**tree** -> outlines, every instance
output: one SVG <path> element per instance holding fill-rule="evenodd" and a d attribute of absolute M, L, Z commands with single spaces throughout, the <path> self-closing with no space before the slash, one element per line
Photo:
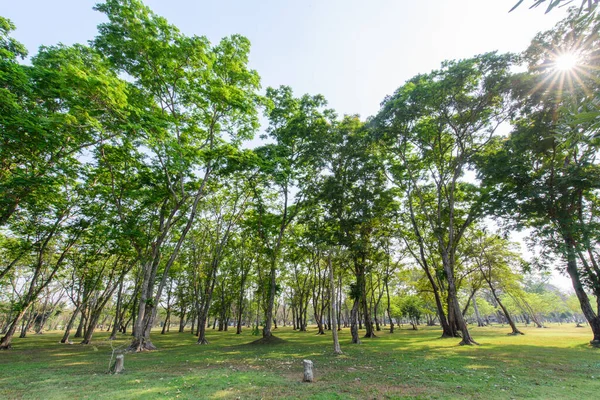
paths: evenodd
<path fill-rule="evenodd" d="M 305 95 L 299 98 L 294 97 L 291 88 L 283 86 L 278 89 L 267 88 L 267 97 L 272 103 L 272 107 L 268 112 L 269 123 L 268 136 L 275 142 L 255 149 L 261 160 L 260 184 L 255 186 L 256 214 L 257 218 L 255 226 L 269 260 L 268 283 L 265 288 L 268 293 L 265 310 L 265 324 L 263 328 L 263 338 L 269 338 L 272 334 L 273 314 L 277 287 L 276 278 L 284 237 L 289 226 L 305 204 L 305 192 L 317 174 L 326 154 L 323 151 L 334 116 L 332 111 L 324 108 L 327 104 L 325 99 L 319 95 L 313 96 Z M 272 187 L 278 197 L 270 212 L 266 203 L 268 188 Z"/>
<path fill-rule="evenodd" d="M 501 288 L 507 291 L 516 284 L 516 278 L 514 273 L 511 269 L 511 265 L 519 261 L 518 256 L 510 250 L 510 243 L 497 236 L 487 236 L 483 230 L 478 232 L 473 232 L 467 239 L 470 245 L 470 256 L 487 284 L 494 300 L 502 310 L 503 313 L 512 330 L 511 335 L 523 335 L 524 333 L 519 330 L 509 312 L 502 302 L 496 289 Z"/>
<path fill-rule="evenodd" d="M 422 315 L 422 306 L 423 308 L 422 300 L 417 296 L 413 295 L 409 295 L 402 298 L 400 302 L 400 311 L 401 315 L 409 319 L 413 330 L 416 330 Z"/>
<path fill-rule="evenodd" d="M 13 317 L 5 334 L 0 340 L 0 350 L 10 348 L 12 339 L 20 321 L 31 306 L 54 279 L 59 271 L 64 265 L 68 254 L 81 235 L 93 223 L 93 218 L 87 218 L 80 214 L 80 210 L 77 206 L 78 195 L 76 187 L 62 189 L 62 197 L 56 197 L 53 204 L 39 204 L 26 210 L 21 209 L 18 216 L 13 217 L 12 228 L 13 233 L 30 240 L 29 252 L 30 256 L 23 260 L 28 271 L 27 288 L 25 292 L 18 302 L 13 305 Z"/>
<path fill-rule="evenodd" d="M 139 351 L 155 349 L 150 339 L 150 331 L 156 316 L 159 302 L 171 268 L 194 221 L 200 204 L 206 195 L 210 182 L 219 176 L 215 173 L 226 165 L 226 160 L 239 154 L 240 140 L 251 138 L 258 126 L 257 113 L 259 78 L 257 73 L 247 68 L 250 43 L 246 38 L 238 35 L 223 39 L 218 45 L 211 47 L 206 38 L 186 36 L 164 19 L 154 14 L 138 0 L 109 0 L 95 7 L 108 16 L 108 22 L 101 24 L 94 46 L 107 56 L 118 70 L 131 78 L 135 91 L 142 99 L 142 107 L 138 108 L 135 123 L 125 127 L 139 140 L 145 151 L 140 160 L 152 174 L 144 177 L 153 188 L 150 201 L 159 211 L 158 218 L 152 219 L 152 236 L 145 245 L 130 237 L 140 256 L 143 271 L 134 337 L 131 347 Z M 160 261 L 169 239 L 174 242 L 164 266 Z M 113 187 L 115 205 L 122 209 L 122 203 Z M 180 220 L 183 226 L 171 237 Z M 138 226 L 137 231 L 148 231 Z M 118 214 L 126 215 L 121 209 Z"/>
<path fill-rule="evenodd" d="M 491 191 L 491 207 L 496 214 L 508 217 L 518 226 L 526 226 L 533 229 L 539 243 L 562 257 L 564 265 L 561 269 L 569 274 L 583 312 L 593 331 L 592 345 L 600 345 L 600 302 L 594 311 L 586 290 L 590 290 L 596 298 L 600 300 L 600 269 L 598 265 L 597 239 L 599 235 L 598 224 L 598 194 L 600 178 L 600 166 L 597 160 L 597 150 L 600 139 L 594 119 L 573 118 L 572 108 L 588 107 L 590 93 L 598 92 L 598 70 L 589 66 L 584 75 L 575 71 L 561 71 L 554 68 L 553 57 L 560 49 L 578 45 L 585 64 L 596 65 L 600 42 L 597 34 L 600 20 L 597 16 L 578 17 L 571 15 L 551 31 L 538 35 L 524 56 L 529 63 L 531 72 L 522 76 L 515 88 L 515 96 L 521 104 L 519 116 L 515 119 L 510 136 L 505 141 L 498 140 L 494 152 L 482 160 L 481 176 Z"/>
<path fill-rule="evenodd" d="M 360 343 L 358 336 L 358 315 L 361 310 L 365 327 L 365 338 L 375 337 L 371 308 L 369 306 L 367 281 L 368 275 L 375 267 L 378 242 L 387 234 L 394 207 L 393 192 L 387 188 L 378 145 L 372 138 L 371 133 L 356 116 L 346 116 L 335 128 L 328 144 L 331 148 L 327 168 L 327 174 L 322 183 L 321 200 L 326 213 L 326 222 L 329 226 L 330 241 L 340 246 L 348 253 L 349 265 L 356 281 L 350 287 L 350 297 L 353 301 L 351 312 L 351 321 L 352 343 Z"/>
<path fill-rule="evenodd" d="M 386 162 L 391 182 L 409 198 L 414 198 L 420 214 L 426 221 L 425 226 L 434 240 L 448 287 L 449 314 L 462 334 L 461 344 L 473 344 L 458 302 L 455 272 L 457 249 L 467 228 L 482 215 L 481 205 L 485 195 L 478 186 L 464 179 L 465 173 L 474 167 L 474 158 L 488 147 L 498 126 L 508 118 L 510 103 L 505 101 L 510 80 L 509 68 L 514 56 L 489 53 L 466 60 L 445 62 L 441 70 L 414 77 L 383 102 L 382 109 L 373 121 L 372 126 L 376 133 L 386 145 Z"/>

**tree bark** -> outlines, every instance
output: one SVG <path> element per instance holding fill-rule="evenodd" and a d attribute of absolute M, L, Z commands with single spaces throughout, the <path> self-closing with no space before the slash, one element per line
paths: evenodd
<path fill-rule="evenodd" d="M 263 338 L 267 338 L 272 336 L 272 330 L 273 310 L 276 292 L 276 261 L 277 255 L 273 255 L 272 257 L 270 269 L 270 279 L 269 296 L 267 301 L 267 305 L 265 313 L 265 324 L 263 328 Z"/>
<path fill-rule="evenodd" d="M 566 237 L 565 242 L 567 249 L 567 271 L 571 279 L 573 286 L 581 307 L 582 311 L 592 330 L 593 338 L 590 342 L 590 344 L 596 347 L 600 347 L 600 315 L 596 314 L 591 305 L 587 294 L 581 280 L 579 271 L 577 267 L 577 261 L 575 249 L 575 242 L 571 237 Z"/>
<path fill-rule="evenodd" d="M 332 319 L 331 317 L 331 329 L 333 338 L 334 350 L 334 354 L 342 354 L 341 348 L 339 342 L 337 327 L 336 314 L 337 314 L 335 296 L 335 290 L 333 269 L 331 257 L 330 253 L 328 257 L 330 292 L 330 296 L 331 300 L 330 302 Z"/>
<path fill-rule="evenodd" d="M 355 297 L 353 306 L 351 310 L 351 317 L 350 315 L 351 323 L 351 328 L 352 343 L 355 344 L 361 344 L 361 342 L 359 338 L 358 327 L 358 319 L 359 299 Z"/>
<path fill-rule="evenodd" d="M 0 340 L 0 350 L 5 350 L 11 347 L 12 338 L 15 332 L 20 321 L 28 309 L 25 308 L 15 315 L 6 333 Z"/>
<path fill-rule="evenodd" d="M 485 324 L 482 319 L 479 312 L 476 300 L 476 297 L 473 297 L 473 306 L 474 310 L 478 323 L 478 327 L 482 327 L 486 325 Z"/>
<path fill-rule="evenodd" d="M 74 323 L 79 312 L 79 306 L 77 306 L 74 311 L 66 326 L 64 334 L 61 340 L 61 343 L 69 343 L 69 340 L 70 332 Z"/>

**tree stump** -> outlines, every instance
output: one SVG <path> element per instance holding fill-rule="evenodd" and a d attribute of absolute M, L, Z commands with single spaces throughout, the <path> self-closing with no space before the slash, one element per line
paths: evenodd
<path fill-rule="evenodd" d="M 309 360 L 303 360 L 304 370 L 304 377 L 303 382 L 313 382 L 314 380 L 313 367 L 313 362 Z"/>
<path fill-rule="evenodd" d="M 124 369 L 124 355 L 122 354 L 118 354 L 120 355 L 117 355 L 114 367 L 114 373 L 117 374 L 121 373 Z"/>

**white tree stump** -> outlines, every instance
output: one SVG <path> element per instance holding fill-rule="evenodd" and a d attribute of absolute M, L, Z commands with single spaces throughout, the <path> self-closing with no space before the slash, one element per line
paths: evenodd
<path fill-rule="evenodd" d="M 124 355 L 122 354 L 118 354 L 120 355 L 117 355 L 114 368 L 114 373 L 117 374 L 121 373 L 124 369 Z"/>
<path fill-rule="evenodd" d="M 314 380 L 313 367 L 313 362 L 309 360 L 303 360 L 304 370 L 304 377 L 303 382 L 313 382 Z"/>

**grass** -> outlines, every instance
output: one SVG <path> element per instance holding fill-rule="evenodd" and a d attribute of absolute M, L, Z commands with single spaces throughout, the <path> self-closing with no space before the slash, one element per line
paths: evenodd
<path fill-rule="evenodd" d="M 316 336 L 315 331 L 295 332 L 288 328 L 281 328 L 275 333 L 286 342 L 273 345 L 249 345 L 255 338 L 248 329 L 244 333 L 208 331 L 209 346 L 195 345 L 195 338 L 188 333 L 153 334 L 153 340 L 159 351 L 125 355 L 125 373 L 121 375 L 106 375 L 112 351 L 105 332 L 94 335 L 94 345 L 59 345 L 60 333 L 32 335 L 25 339 L 14 339 L 12 350 L 0 352 L 0 399 L 113 399 L 136 398 L 152 399 L 301 398 L 329 399 L 366 398 L 412 398 L 435 399 L 466 398 L 491 400 L 519 398 L 596 399 L 600 390 L 600 350 L 592 348 L 587 344 L 591 336 L 590 329 L 576 328 L 571 324 L 545 329 L 521 328 L 526 336 L 506 336 L 507 329 L 498 327 L 472 328 L 472 333 L 481 346 L 460 347 L 457 339 L 439 339 L 440 329 L 427 328 L 417 331 L 402 329 L 393 334 L 379 331 L 378 338 L 364 340 L 362 345 L 351 345 L 349 329 L 345 329 L 340 336 L 344 356 L 333 356 L 330 335 Z M 314 361 L 315 383 L 302 383 L 302 359 Z M 119 346 L 129 342 L 129 336 L 123 336 L 113 344 Z"/>

